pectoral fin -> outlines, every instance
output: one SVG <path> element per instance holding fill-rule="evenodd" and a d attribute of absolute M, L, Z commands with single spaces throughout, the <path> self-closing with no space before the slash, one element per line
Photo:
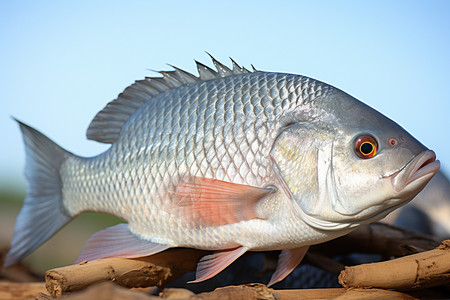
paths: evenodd
<path fill-rule="evenodd" d="M 203 257 L 197 265 L 196 278 L 194 281 L 190 281 L 189 283 L 195 283 L 203 281 L 211 278 L 216 275 L 228 266 L 247 251 L 249 249 L 245 247 L 239 247 L 233 249 L 227 250 L 209 255 Z"/>
<path fill-rule="evenodd" d="M 272 191 L 272 189 L 260 188 L 247 185 L 237 184 L 220 180 L 198 177 L 188 177 L 181 179 L 179 184 L 174 189 L 174 209 L 178 210 L 182 216 L 192 222 L 206 226 L 217 226 L 235 223 L 252 219 L 258 218 L 256 211 L 256 205 L 259 200 L 264 197 Z"/>
<path fill-rule="evenodd" d="M 290 274 L 300 263 L 307 251 L 310 246 L 299 247 L 301 248 L 290 249 L 284 250 L 280 253 L 276 270 L 272 276 L 271 280 L 268 284 L 268 287 L 282 280 Z"/>
<path fill-rule="evenodd" d="M 78 263 L 85 260 L 94 260 L 109 257 L 113 257 L 132 258 L 152 255 L 170 248 L 168 245 L 154 243 L 140 238 L 128 230 L 128 224 L 119 224 L 95 233 L 87 240 L 79 257 L 76 262 Z"/>

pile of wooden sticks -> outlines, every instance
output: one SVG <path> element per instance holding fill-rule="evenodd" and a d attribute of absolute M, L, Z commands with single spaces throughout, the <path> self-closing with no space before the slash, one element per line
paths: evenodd
<path fill-rule="evenodd" d="M 135 259 L 113 258 L 87 262 L 50 270 L 45 273 L 45 290 L 44 283 L 16 283 L 0 280 L 0 298 L 4 295 L 9 295 L 13 299 L 18 299 L 7 293 L 13 289 L 17 295 L 23 286 L 24 294 L 39 293 L 39 299 L 48 299 L 67 295 L 68 299 L 79 294 L 86 299 L 106 293 L 113 299 L 120 294 L 121 299 L 151 299 L 155 297 L 129 288 L 142 288 L 156 286 L 163 292 L 159 296 L 169 299 L 291 299 L 297 298 L 308 299 L 320 298 L 325 299 L 362 299 L 374 296 L 383 298 L 402 299 L 414 299 L 428 295 L 431 287 L 439 287 L 443 294 L 450 293 L 450 239 L 439 243 L 430 238 L 389 225 L 378 223 L 374 223 L 363 227 L 346 236 L 311 248 L 306 258 L 306 262 L 336 274 L 343 288 L 325 289 L 273 290 L 262 284 L 252 284 L 220 288 L 208 293 L 196 294 L 184 289 L 163 289 L 164 285 L 176 279 L 187 272 L 195 270 L 198 260 L 209 252 L 191 249 L 171 249 L 152 256 Z M 344 266 L 340 263 L 333 261 L 331 257 L 354 252 L 380 254 L 384 261 L 375 263 L 352 266 Z M 114 282 L 114 285 L 103 283 L 108 281 Z M 3 269 L 3 276 L 9 272 Z"/>

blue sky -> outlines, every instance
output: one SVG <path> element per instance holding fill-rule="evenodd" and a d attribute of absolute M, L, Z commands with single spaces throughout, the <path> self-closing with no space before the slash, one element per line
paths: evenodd
<path fill-rule="evenodd" d="M 158 1 L 3 1 L 0 7 L 0 185 L 14 183 L 23 184 L 24 151 L 19 130 L 11 115 L 37 128 L 65 148 L 79 155 L 92 156 L 105 150 L 107 146 L 85 139 L 85 131 L 94 115 L 135 80 L 154 75 L 150 70 L 169 70 L 166 62 L 196 73 L 193 58 L 211 65 L 205 50 L 229 65 L 229 56 L 248 68 L 253 63 L 258 69 L 302 74 L 324 81 L 349 93 L 395 120 L 428 147 L 436 152 L 447 175 L 450 170 L 450 17 L 450 1 Z"/>

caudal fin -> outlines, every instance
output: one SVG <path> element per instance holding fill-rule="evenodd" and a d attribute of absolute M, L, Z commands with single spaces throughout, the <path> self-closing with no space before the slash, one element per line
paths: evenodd
<path fill-rule="evenodd" d="M 25 174 L 27 182 L 27 195 L 22 208 L 17 218 L 10 250 L 7 254 L 5 261 L 5 267 L 9 266 L 21 260 L 33 251 L 52 236 L 63 226 L 73 218 L 66 210 L 62 202 L 62 187 L 60 175 L 60 169 L 61 165 L 71 154 L 60 147 L 41 133 L 17 120 L 23 135 L 26 157 Z"/>

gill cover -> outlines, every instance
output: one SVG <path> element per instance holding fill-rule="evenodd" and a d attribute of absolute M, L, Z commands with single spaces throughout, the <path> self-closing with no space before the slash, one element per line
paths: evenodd
<path fill-rule="evenodd" d="M 329 143 L 325 133 L 317 130 L 311 124 L 305 123 L 298 123 L 285 128 L 277 138 L 271 150 L 271 156 L 274 164 L 274 168 L 280 180 L 283 189 L 289 198 L 293 199 L 295 203 L 294 207 L 298 209 L 302 215 L 305 213 L 312 215 L 317 213 L 323 214 L 327 198 L 331 195 L 320 194 L 321 187 L 325 187 L 333 184 L 329 177 L 330 171 L 331 156 Z M 324 177 L 320 174 L 328 174 Z M 322 209 L 318 213 L 318 208 Z"/>
<path fill-rule="evenodd" d="M 340 230 L 351 229 L 362 224 L 348 205 L 348 198 L 339 196 L 340 188 L 336 182 L 336 178 L 333 154 L 335 141 L 333 132 L 312 122 L 310 123 L 298 123 L 285 128 L 277 138 L 271 152 L 275 170 L 280 180 L 283 189 L 289 198 L 293 200 L 293 207 L 300 218 L 310 226 L 322 230 Z"/>

